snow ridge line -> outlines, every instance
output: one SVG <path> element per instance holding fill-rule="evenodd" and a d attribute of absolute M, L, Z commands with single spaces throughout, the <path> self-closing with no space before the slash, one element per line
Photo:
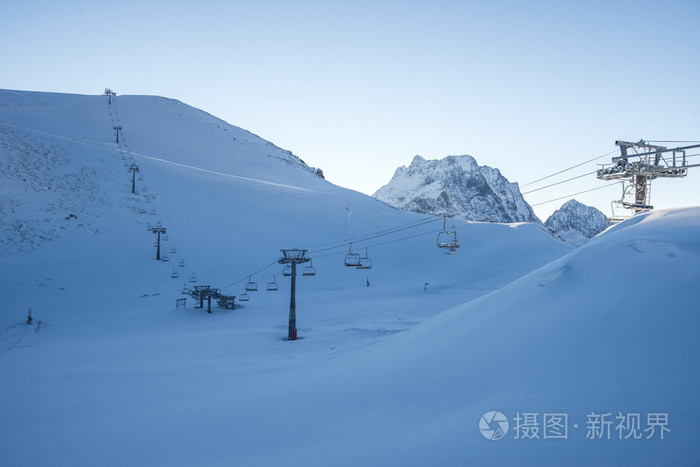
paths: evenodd
<path fill-rule="evenodd" d="M 185 164 L 179 163 L 156 157 L 138 153 L 132 151 L 128 151 L 130 154 L 159 162 L 166 163 L 194 170 L 226 177 L 233 178 L 284 188 L 308 192 L 313 192 L 314 190 L 301 187 L 273 182 L 211 170 Z M 67 140 L 100 147 L 108 149 L 111 143 L 105 143 L 101 141 L 89 140 L 77 137 L 73 137 L 44 131 L 4 122 L 0 122 L 2 126 L 12 127 Z"/>

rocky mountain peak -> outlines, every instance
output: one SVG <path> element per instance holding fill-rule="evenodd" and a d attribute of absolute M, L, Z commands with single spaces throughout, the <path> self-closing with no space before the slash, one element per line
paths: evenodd
<path fill-rule="evenodd" d="M 461 217 L 468 220 L 492 222 L 540 222 L 520 193 L 517 183 L 510 183 L 497 169 L 486 166 L 479 166 L 476 160 L 470 155 L 451 156 L 438 160 L 427 160 L 417 154 L 408 167 L 404 166 L 398 168 L 389 183 L 377 191 L 373 196 L 377 199 L 402 210 L 414 212 Z"/>
<path fill-rule="evenodd" d="M 554 234 L 564 240 L 577 245 L 581 245 L 591 238 L 603 231 L 610 225 L 607 220 L 606 215 L 594 207 L 588 206 L 573 199 L 563 204 L 561 208 L 554 212 L 546 221 L 544 226 Z"/>

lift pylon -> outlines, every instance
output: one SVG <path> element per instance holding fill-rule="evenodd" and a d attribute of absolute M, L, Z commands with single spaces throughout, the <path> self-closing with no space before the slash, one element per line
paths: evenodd
<path fill-rule="evenodd" d="M 307 250 L 293 248 L 295 249 L 285 249 L 279 250 L 284 254 L 278 261 L 279 264 L 285 264 L 285 271 L 288 265 L 292 268 L 289 272 L 291 279 L 290 309 L 289 314 L 288 340 L 297 340 L 296 317 L 295 290 L 296 288 L 296 268 L 297 264 L 309 262 L 312 259 L 305 257 Z"/>
<path fill-rule="evenodd" d="M 615 216 L 615 205 L 630 210 L 633 214 L 654 209 L 651 203 L 651 181 L 657 178 L 681 178 L 687 176 L 687 168 L 700 166 L 700 164 L 688 165 L 686 155 L 686 151 L 700 146 L 696 145 L 672 148 L 650 144 L 642 139 L 638 142 L 616 141 L 615 144 L 620 147 L 620 155 L 612 158 L 612 164 L 600 164 L 597 171 L 597 178 L 601 180 L 618 180 L 622 182 L 622 199 L 612 201 L 613 215 L 609 221 L 621 221 L 628 216 Z"/>

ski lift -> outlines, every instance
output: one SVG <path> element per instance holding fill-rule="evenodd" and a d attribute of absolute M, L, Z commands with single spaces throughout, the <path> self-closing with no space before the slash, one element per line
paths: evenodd
<path fill-rule="evenodd" d="M 286 276 L 292 276 L 292 267 L 289 265 L 288 265 L 283 268 L 283 275 Z"/>
<path fill-rule="evenodd" d="M 173 268 L 172 275 L 171 273 L 171 278 L 179 278 L 179 273 L 176 268 Z"/>
<path fill-rule="evenodd" d="M 349 253 L 345 256 L 344 263 L 346 267 L 355 267 L 360 266 L 360 255 L 352 252 L 352 243 L 350 243 L 349 248 Z"/>
<path fill-rule="evenodd" d="M 150 212 L 150 216 L 151 215 L 155 216 L 156 215 L 156 211 L 155 210 L 151 210 Z"/>
<path fill-rule="evenodd" d="M 178 263 L 178 267 L 185 267 L 185 263 L 183 259 L 181 259 Z"/>
<path fill-rule="evenodd" d="M 316 272 L 315 268 L 313 266 L 312 261 L 311 259 L 310 265 L 303 268 L 303 276 L 315 276 Z"/>
<path fill-rule="evenodd" d="M 245 290 L 248 291 L 257 291 L 257 283 L 251 281 L 251 276 L 249 276 L 249 280 L 245 287 Z"/>
<path fill-rule="evenodd" d="M 189 290 L 186 285 L 183 285 L 183 289 L 182 289 L 181 293 L 185 295 L 188 294 L 189 294 Z"/>
<path fill-rule="evenodd" d="M 239 295 L 238 299 L 240 300 L 238 301 L 249 301 L 249 297 L 247 293 L 244 292 L 243 294 Z"/>
<path fill-rule="evenodd" d="M 273 276 L 273 281 L 269 282 L 267 285 L 267 290 L 270 291 L 277 291 L 279 288 L 278 284 L 274 275 Z"/>
<path fill-rule="evenodd" d="M 162 241 L 168 241 L 169 239 L 167 235 L 167 233 L 164 233 L 162 237 Z"/>
<path fill-rule="evenodd" d="M 164 262 L 169 262 L 169 257 L 167 255 L 163 255 L 161 258 L 161 261 Z"/>
<path fill-rule="evenodd" d="M 172 246 L 169 251 L 170 254 L 175 254 L 176 252 L 176 248 L 173 246 Z"/>
<path fill-rule="evenodd" d="M 195 274 L 191 274 L 193 275 L 189 278 L 189 282 L 193 283 L 197 282 L 197 278 L 196 278 Z"/>
<path fill-rule="evenodd" d="M 452 231 L 446 230 L 446 216 L 443 216 L 443 229 L 440 233 L 439 231 L 436 241 L 438 248 L 446 248 L 449 250 L 445 253 L 454 254 L 457 248 L 459 248 L 458 241 L 456 235 L 456 230 L 454 226 L 452 227 Z"/>
<path fill-rule="evenodd" d="M 372 262 L 370 258 L 368 257 L 367 248 L 365 248 L 365 254 L 362 258 L 361 256 L 359 262 L 361 263 L 355 268 L 357 269 L 371 269 L 372 267 Z"/>

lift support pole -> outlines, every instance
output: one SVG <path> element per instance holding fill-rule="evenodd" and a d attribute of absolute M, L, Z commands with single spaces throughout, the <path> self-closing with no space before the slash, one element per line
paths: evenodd
<path fill-rule="evenodd" d="M 157 240 L 156 244 L 157 250 L 157 255 L 156 259 L 161 261 L 160 251 L 161 237 L 161 233 L 165 234 L 166 232 L 166 228 L 162 227 L 155 227 L 148 229 L 152 232 L 157 234 Z"/>
<path fill-rule="evenodd" d="M 132 194 L 135 194 L 135 173 L 139 171 L 139 167 L 137 165 L 133 164 L 127 169 L 132 172 Z"/>
<path fill-rule="evenodd" d="M 290 306 L 288 332 L 288 340 L 297 340 L 296 317 L 295 292 L 296 286 L 296 265 L 299 263 L 304 263 L 310 261 L 310 258 L 305 257 L 307 250 L 293 249 L 282 249 L 283 256 L 278 261 L 279 264 L 286 264 L 291 265 L 291 285 Z"/>

